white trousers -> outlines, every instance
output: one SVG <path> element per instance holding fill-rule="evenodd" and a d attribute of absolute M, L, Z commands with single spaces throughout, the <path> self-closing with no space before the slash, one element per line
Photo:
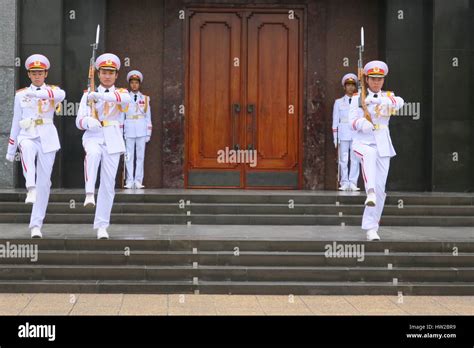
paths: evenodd
<path fill-rule="evenodd" d="M 103 228 L 107 228 L 110 224 L 110 216 L 113 204 L 115 193 L 115 185 L 118 166 L 120 157 L 120 153 L 112 154 L 107 154 L 107 148 L 105 144 L 101 144 L 91 141 L 84 144 L 86 154 L 84 162 L 85 174 L 85 189 L 86 193 L 94 193 L 99 164 L 101 165 L 100 179 L 94 223 L 94 229 Z"/>
<path fill-rule="evenodd" d="M 352 140 L 344 141 L 346 140 L 341 140 L 339 144 L 339 155 L 340 177 L 340 181 L 341 185 L 347 184 L 351 183 L 357 186 L 359 175 L 359 160 L 355 154 L 352 150 Z M 348 170 L 349 166 L 349 155 L 350 157 L 350 171 Z"/>
<path fill-rule="evenodd" d="M 126 151 L 127 151 L 125 159 L 126 167 L 126 180 L 127 184 L 137 183 L 142 184 L 143 180 L 144 172 L 145 146 L 146 146 L 146 137 L 138 137 L 136 138 L 126 138 Z M 134 172 L 135 150 L 136 152 L 136 159 L 135 174 Z"/>
<path fill-rule="evenodd" d="M 23 172 L 26 182 L 26 188 L 36 187 L 36 201 L 33 205 L 29 228 L 37 227 L 41 228 L 44 220 L 49 200 L 51 184 L 51 175 L 55 159 L 56 151 L 45 153 L 42 150 L 40 137 L 32 139 L 23 139 L 19 145 Z"/>
<path fill-rule="evenodd" d="M 362 220 L 362 229 L 366 230 L 379 228 L 380 219 L 383 211 L 386 196 L 385 189 L 390 163 L 390 157 L 379 157 L 376 145 L 367 145 L 359 143 L 354 143 L 353 148 L 354 153 L 357 155 L 361 162 L 362 171 L 366 193 L 371 189 L 375 190 L 376 197 L 376 206 L 372 207 L 366 206 L 364 212 Z"/>

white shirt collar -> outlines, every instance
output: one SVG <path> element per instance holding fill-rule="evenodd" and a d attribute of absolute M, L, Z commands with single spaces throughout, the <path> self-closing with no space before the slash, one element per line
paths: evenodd
<path fill-rule="evenodd" d="M 380 91 L 376 93 L 370 90 L 370 89 L 366 90 L 368 91 L 368 95 L 373 96 L 375 94 L 379 95 L 383 92 L 382 91 L 381 89 Z"/>
<path fill-rule="evenodd" d="M 33 90 L 37 90 L 37 88 L 44 89 L 46 88 L 46 84 L 44 82 L 43 85 L 42 85 L 38 87 L 32 84 L 30 85 L 30 89 Z"/>
<path fill-rule="evenodd" d="M 108 88 L 107 88 L 103 87 L 105 86 L 99 85 L 98 89 L 97 87 L 98 92 L 103 93 L 108 89 L 110 93 L 115 91 L 115 87 L 114 85 Z"/>
<path fill-rule="evenodd" d="M 132 91 L 129 92 L 129 93 L 133 100 L 133 96 L 136 95 L 139 97 L 136 99 L 141 99 L 142 94 L 141 93 L 139 90 L 137 93 L 135 93 Z"/>

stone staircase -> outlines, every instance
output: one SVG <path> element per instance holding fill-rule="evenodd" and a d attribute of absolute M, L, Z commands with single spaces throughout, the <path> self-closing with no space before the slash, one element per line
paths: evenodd
<path fill-rule="evenodd" d="M 205 192 L 198 190 L 173 190 L 167 191 L 148 190 L 133 194 L 125 191 L 117 192 L 111 218 L 112 224 L 182 224 L 229 225 L 327 225 L 360 225 L 365 194 L 340 194 L 333 192 L 295 191 L 243 191 L 217 190 Z M 474 226 L 474 194 L 432 194 L 390 193 L 387 198 L 381 224 L 385 226 Z M 56 190 L 51 195 L 45 223 L 88 224 L 93 223 L 94 209 L 83 207 L 84 194 L 79 190 Z M 0 193 L 0 223 L 28 223 L 32 206 L 24 204 L 25 191 L 13 191 Z"/>
<path fill-rule="evenodd" d="M 31 206 L 24 205 L 25 193 L 21 190 L 0 190 L 0 233 L 0 252 L 9 246 L 38 248 L 37 259 L 0 255 L 0 292 L 135 293 L 289 294 L 456 295 L 474 295 L 474 194 L 439 194 L 389 193 L 382 221 L 383 226 L 405 226 L 399 240 L 372 242 L 344 239 L 335 234 L 320 240 L 317 233 L 303 239 L 304 233 L 295 233 L 300 227 L 327 229 L 360 224 L 364 194 L 341 194 L 330 192 L 290 191 L 149 190 L 132 193 L 123 191 L 117 193 L 111 222 L 131 231 L 106 241 L 93 239 L 82 231 L 91 231 L 94 210 L 82 207 L 84 195 L 78 190 L 52 190 L 46 223 L 66 229 L 75 228 L 80 232 L 72 236 L 69 231 L 39 240 L 31 240 L 26 236 Z M 216 238 L 201 238 L 192 235 L 194 226 L 215 231 L 223 230 L 229 225 L 242 225 L 242 237 L 217 232 Z M 165 224 L 192 232 L 159 237 L 136 233 L 142 230 L 159 228 Z M 415 238 L 417 229 L 441 226 L 443 230 L 438 240 Z M 285 238 L 275 238 L 265 231 L 257 238 L 256 231 L 264 227 L 285 229 Z M 21 233 L 7 233 L 13 224 L 21 224 Z M 466 231 L 461 239 L 454 237 L 452 231 L 457 228 Z M 346 252 L 329 256 L 326 251 L 332 247 Z"/>
<path fill-rule="evenodd" d="M 334 242 L 321 241 L 229 240 L 125 240 L 45 239 L 41 240 L 9 239 L 10 245 L 34 244 L 38 246 L 38 259 L 33 263 L 30 258 L 0 258 L 0 292 L 137 293 L 263 294 L 310 294 L 341 295 L 345 294 L 400 295 L 474 295 L 474 242 L 336 242 L 339 246 L 353 250 L 364 247 L 362 254 L 333 254 L 331 258 L 326 252 Z M 5 244 L 8 240 L 0 240 L 0 244 Z"/>

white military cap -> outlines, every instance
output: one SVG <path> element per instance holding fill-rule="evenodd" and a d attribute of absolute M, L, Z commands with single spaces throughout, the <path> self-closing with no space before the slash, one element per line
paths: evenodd
<path fill-rule="evenodd" d="M 356 75 L 352 73 L 349 73 L 344 75 L 341 81 L 342 86 L 343 86 L 347 83 L 352 83 L 356 84 L 358 83 L 358 79 Z"/>
<path fill-rule="evenodd" d="M 131 70 L 127 75 L 127 81 L 130 81 L 132 79 L 137 79 L 141 82 L 139 83 L 143 82 L 143 76 L 141 72 L 137 70 Z"/>
<path fill-rule="evenodd" d="M 104 53 L 97 58 L 95 64 L 97 71 L 98 69 L 115 70 L 120 70 L 121 65 L 119 57 L 114 54 L 108 53 Z"/>
<path fill-rule="evenodd" d="M 383 77 L 387 75 L 389 70 L 387 65 L 384 61 L 375 60 L 367 63 L 364 68 L 365 75 L 373 77 Z"/>
<path fill-rule="evenodd" d="M 49 62 L 48 58 L 43 55 L 39 54 L 33 54 L 27 58 L 25 62 L 25 66 L 26 70 L 49 70 L 50 66 L 50 62 Z"/>

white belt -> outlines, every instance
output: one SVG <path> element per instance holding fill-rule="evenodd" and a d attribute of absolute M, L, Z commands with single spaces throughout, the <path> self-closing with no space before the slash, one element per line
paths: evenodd
<path fill-rule="evenodd" d="M 102 126 L 105 127 L 114 126 L 118 126 L 121 124 L 118 121 L 114 120 L 105 120 L 101 122 Z"/>
<path fill-rule="evenodd" d="M 27 129 L 37 126 L 48 124 L 53 124 L 53 119 L 47 118 L 38 118 L 36 119 L 31 119 L 31 122 L 28 127 L 22 127 L 20 128 Z"/>
<path fill-rule="evenodd" d="M 349 123 L 348 119 L 343 119 L 345 120 L 340 120 L 339 124 L 340 123 L 346 124 Z"/>
<path fill-rule="evenodd" d="M 383 124 L 375 124 L 374 127 L 375 130 L 384 129 L 388 129 L 388 126 Z"/>
<path fill-rule="evenodd" d="M 132 116 L 128 116 L 127 119 L 138 120 L 138 119 L 142 119 L 145 117 L 141 115 L 134 115 Z"/>
<path fill-rule="evenodd" d="M 39 119 L 34 119 L 33 122 L 35 125 L 36 126 L 48 124 L 53 124 L 53 119 L 47 118 L 37 118 Z"/>

